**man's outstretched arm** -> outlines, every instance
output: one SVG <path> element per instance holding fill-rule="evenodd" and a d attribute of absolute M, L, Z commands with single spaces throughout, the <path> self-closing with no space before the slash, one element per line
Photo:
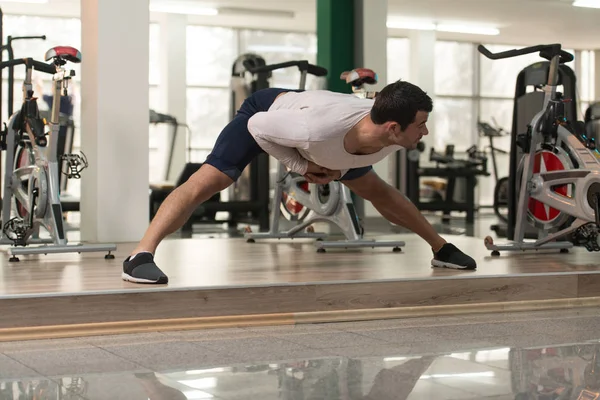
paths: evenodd
<path fill-rule="evenodd" d="M 432 225 L 428 222 L 414 204 L 399 191 L 384 181 L 372 170 L 363 176 L 353 180 L 341 181 L 345 185 L 359 196 L 371 202 L 380 214 L 389 221 L 393 223 L 404 227 L 417 234 L 430 244 L 433 250 L 437 252 L 446 242 L 435 230 Z"/>

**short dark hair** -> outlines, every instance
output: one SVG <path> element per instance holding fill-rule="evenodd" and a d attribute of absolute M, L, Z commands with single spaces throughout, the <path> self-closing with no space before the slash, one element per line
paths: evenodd
<path fill-rule="evenodd" d="M 415 120 L 418 111 L 431 112 L 433 109 L 433 103 L 431 98 L 421 89 L 417 86 L 405 81 L 399 80 L 386 86 L 376 95 L 374 103 L 370 113 L 372 121 L 376 124 L 382 124 L 386 122 L 393 121 L 398 123 L 403 131 Z"/>

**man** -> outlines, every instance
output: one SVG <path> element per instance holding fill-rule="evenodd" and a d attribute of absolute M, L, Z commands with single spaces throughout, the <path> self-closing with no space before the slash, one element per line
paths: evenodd
<path fill-rule="evenodd" d="M 123 279 L 138 283 L 168 283 L 168 278 L 154 262 L 153 256 L 160 242 L 168 235 L 179 229 L 199 205 L 235 182 L 252 159 L 264 151 L 276 158 L 292 171 L 304 175 L 309 182 L 324 184 L 338 179 L 360 197 L 371 202 L 383 217 L 395 224 L 408 228 L 428 242 L 434 255 L 432 266 L 462 269 L 476 269 L 476 262 L 440 236 L 418 210 L 403 194 L 380 179 L 372 169 L 372 165 L 401 148 L 413 149 L 427 132 L 426 122 L 433 107 L 431 98 L 418 87 L 407 82 L 399 81 L 385 87 L 374 99 L 361 99 L 353 95 L 324 91 L 299 91 L 271 88 L 258 91 L 246 99 L 235 117 L 220 134 L 211 153 L 202 166 L 187 182 L 174 190 L 162 204 L 141 241 L 123 264 Z"/>

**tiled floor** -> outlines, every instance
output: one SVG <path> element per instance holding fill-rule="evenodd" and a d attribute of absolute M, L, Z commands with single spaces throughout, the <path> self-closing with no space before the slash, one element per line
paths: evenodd
<path fill-rule="evenodd" d="M 150 332 L 140 335 L 107 336 L 60 340 L 0 343 L 0 399 L 87 399 L 168 400 L 172 399 L 349 400 L 435 399 L 444 400 L 480 399 L 544 399 L 596 399 L 600 390 L 598 351 L 600 347 L 600 309 L 580 309 L 574 310 L 359 322 L 312 325 L 176 332 Z"/>

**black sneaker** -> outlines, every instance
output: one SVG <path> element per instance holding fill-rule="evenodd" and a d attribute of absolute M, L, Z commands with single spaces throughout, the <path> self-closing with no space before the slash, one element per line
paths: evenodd
<path fill-rule="evenodd" d="M 476 263 L 474 259 L 460 251 L 457 247 L 450 243 L 446 243 L 437 253 L 434 253 L 434 257 L 431 262 L 432 266 L 437 267 L 457 269 L 476 270 Z"/>
<path fill-rule="evenodd" d="M 128 281 L 136 283 L 157 284 L 164 284 L 168 283 L 168 277 L 158 268 L 153 259 L 153 254 L 145 252 L 137 254 L 132 261 L 130 255 L 123 261 L 123 268 L 122 279 Z"/>

